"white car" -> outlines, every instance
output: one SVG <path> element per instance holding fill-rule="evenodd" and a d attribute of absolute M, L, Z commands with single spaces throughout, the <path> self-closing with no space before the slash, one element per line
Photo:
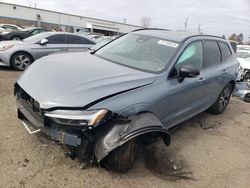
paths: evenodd
<path fill-rule="evenodd" d="M 21 30 L 24 28 L 22 27 L 17 25 L 11 24 L 0 24 L 0 27 L 7 30 Z"/>
<path fill-rule="evenodd" d="M 236 88 L 234 95 L 240 97 L 245 100 L 245 101 L 250 102 L 250 46 L 248 45 L 238 45 L 237 48 L 237 53 L 236 53 L 238 61 L 240 62 L 240 65 L 238 73 Z"/>
<path fill-rule="evenodd" d="M 22 27 L 17 25 L 11 24 L 0 24 L 0 33 L 1 35 L 6 34 L 12 31 L 18 31 L 24 29 Z"/>

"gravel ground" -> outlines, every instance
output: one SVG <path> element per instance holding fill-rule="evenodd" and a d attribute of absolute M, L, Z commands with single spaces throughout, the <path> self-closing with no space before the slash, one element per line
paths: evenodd
<path fill-rule="evenodd" d="M 211 115 L 207 113 L 202 113 L 193 119 L 174 129 L 172 133 L 172 143 L 169 147 L 165 147 L 163 143 L 159 142 L 147 147 L 138 157 L 132 170 L 125 174 L 114 173 L 98 167 L 90 167 L 86 169 L 81 169 L 80 166 L 84 162 L 78 159 L 74 160 L 65 157 L 65 149 L 39 135 L 29 135 L 23 127 L 16 117 L 16 110 L 15 99 L 13 95 L 13 84 L 19 76 L 20 72 L 13 71 L 8 68 L 0 67 L 0 188 L 13 187 L 84 187 L 112 187 L 116 188 L 123 187 L 170 187 L 182 188 L 191 187 L 228 187 L 237 188 L 250 187 L 250 104 L 234 99 L 232 99 L 227 109 L 223 115 Z"/>

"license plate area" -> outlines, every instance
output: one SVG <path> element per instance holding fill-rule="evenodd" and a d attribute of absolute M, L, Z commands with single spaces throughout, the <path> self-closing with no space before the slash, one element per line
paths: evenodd
<path fill-rule="evenodd" d="M 31 125 L 28 121 L 22 120 L 24 121 L 21 121 L 26 130 L 30 133 L 28 134 L 33 134 L 37 133 L 41 131 L 41 129 L 36 129 L 32 126 Z"/>

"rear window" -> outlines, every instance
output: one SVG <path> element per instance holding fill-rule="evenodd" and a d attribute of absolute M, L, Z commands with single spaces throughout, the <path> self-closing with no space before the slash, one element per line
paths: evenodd
<path fill-rule="evenodd" d="M 53 35 L 48 37 L 47 40 L 48 38 L 48 44 L 65 44 L 66 42 L 66 35 L 64 34 L 56 34 L 58 35 Z"/>
<path fill-rule="evenodd" d="M 220 50 L 221 48 L 222 57 L 222 61 L 226 61 L 232 54 L 230 49 L 228 45 L 226 43 L 220 42 L 219 41 Z"/>
<path fill-rule="evenodd" d="M 95 44 L 95 43 L 83 37 L 72 35 L 67 35 L 67 44 Z"/>
<path fill-rule="evenodd" d="M 221 59 L 221 56 L 219 47 L 216 41 L 204 41 L 204 50 L 205 56 L 204 67 L 209 67 L 217 64 L 220 63 Z"/>

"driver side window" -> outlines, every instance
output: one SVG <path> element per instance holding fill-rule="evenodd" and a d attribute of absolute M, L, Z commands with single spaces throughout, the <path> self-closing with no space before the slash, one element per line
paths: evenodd
<path fill-rule="evenodd" d="M 185 65 L 191 65 L 200 70 L 203 66 L 203 58 L 202 43 L 201 41 L 197 41 L 190 44 L 189 45 L 182 53 L 177 62 L 175 66 L 175 70 L 178 72 L 179 69 Z"/>

